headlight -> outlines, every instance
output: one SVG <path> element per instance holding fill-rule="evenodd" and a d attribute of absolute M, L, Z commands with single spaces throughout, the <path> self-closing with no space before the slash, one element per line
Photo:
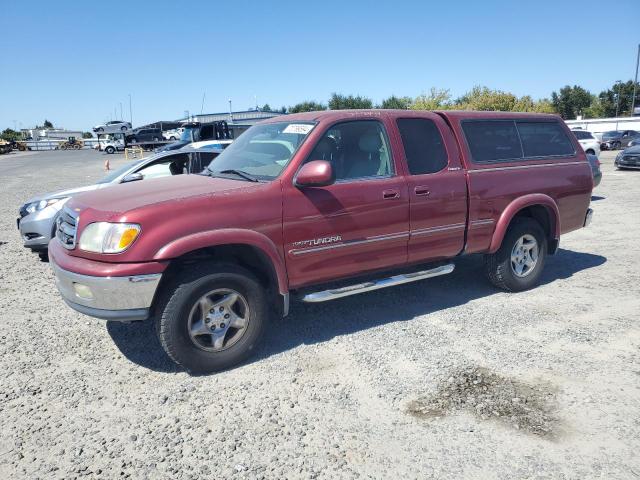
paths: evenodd
<path fill-rule="evenodd" d="M 621 160 L 623 155 L 621 151 L 620 153 L 618 153 L 616 157 L 616 161 L 620 161 Z"/>
<path fill-rule="evenodd" d="M 138 236 L 141 230 L 140 225 L 125 223 L 118 223 L 98 222 L 89 224 L 84 230 L 81 235 L 79 244 L 79 248 L 86 251 L 98 253 L 120 253 L 127 249 L 135 240 Z"/>
<path fill-rule="evenodd" d="M 69 197 L 55 198 L 46 200 L 42 200 L 37 202 L 33 202 L 27 205 L 26 210 L 29 214 L 42 210 L 47 207 L 63 200 L 67 200 L 68 198 Z"/>

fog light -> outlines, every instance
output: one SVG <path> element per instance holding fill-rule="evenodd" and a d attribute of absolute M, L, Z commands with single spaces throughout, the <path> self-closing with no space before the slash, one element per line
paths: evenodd
<path fill-rule="evenodd" d="M 85 299 L 89 300 L 93 299 L 93 295 L 90 288 L 88 286 L 81 284 L 77 283 L 73 283 L 74 289 L 77 296 L 83 299 Z"/>

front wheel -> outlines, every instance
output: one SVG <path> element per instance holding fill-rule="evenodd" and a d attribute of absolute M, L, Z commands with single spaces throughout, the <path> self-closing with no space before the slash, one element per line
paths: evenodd
<path fill-rule="evenodd" d="M 500 248 L 496 253 L 485 256 L 485 267 L 488 278 L 496 286 L 501 289 L 512 292 L 527 290 L 535 286 L 539 281 L 544 266 L 547 249 L 547 239 L 544 231 L 538 222 L 530 218 L 518 218 L 513 221 L 507 232 Z"/>
<path fill-rule="evenodd" d="M 269 310 L 264 288 L 250 272 L 236 265 L 224 264 L 212 264 L 179 273 L 173 284 L 160 299 L 156 312 L 156 328 L 162 347 L 173 361 L 194 373 L 207 373 L 227 369 L 240 363 L 254 350 L 262 335 L 263 329 L 268 320 Z"/>

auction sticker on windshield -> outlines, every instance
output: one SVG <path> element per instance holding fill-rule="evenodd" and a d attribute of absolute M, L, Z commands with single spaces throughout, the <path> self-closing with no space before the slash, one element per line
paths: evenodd
<path fill-rule="evenodd" d="M 284 129 L 283 133 L 301 134 L 306 135 L 313 127 L 313 125 L 309 124 L 290 124 Z"/>

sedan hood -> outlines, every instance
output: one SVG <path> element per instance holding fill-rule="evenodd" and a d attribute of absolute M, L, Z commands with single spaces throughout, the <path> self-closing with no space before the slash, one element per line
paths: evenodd
<path fill-rule="evenodd" d="M 86 192 L 91 191 L 105 187 L 108 184 L 95 184 L 86 186 L 52 192 L 36 196 L 31 198 L 24 205 L 31 203 L 43 200 L 49 200 L 55 198 L 63 198 L 70 197 Z"/>
<path fill-rule="evenodd" d="M 629 147 L 623 150 L 622 154 L 640 154 L 640 145 L 636 145 L 636 146 Z"/>
<path fill-rule="evenodd" d="M 197 197 L 201 197 L 227 194 L 232 191 L 242 190 L 253 191 L 262 184 L 239 180 L 213 177 L 195 174 L 159 178 L 110 186 L 74 197 L 66 206 L 78 212 L 89 208 L 95 212 L 101 212 L 101 217 L 110 217 L 146 207 L 167 202 L 178 202 Z"/>

